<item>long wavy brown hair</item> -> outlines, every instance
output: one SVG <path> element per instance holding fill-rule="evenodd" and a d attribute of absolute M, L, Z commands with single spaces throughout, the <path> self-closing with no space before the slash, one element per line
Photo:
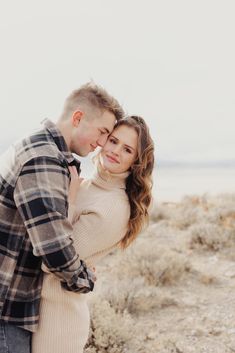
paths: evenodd
<path fill-rule="evenodd" d="M 137 156 L 130 170 L 130 174 L 127 178 L 126 183 L 126 193 L 127 193 L 130 205 L 130 217 L 128 225 L 128 229 L 125 235 L 119 245 L 123 249 L 127 248 L 135 239 L 139 233 L 148 222 L 149 218 L 149 209 L 152 199 L 152 175 L 154 164 L 154 144 L 150 134 L 149 129 L 144 120 L 144 119 L 138 116 L 129 116 L 118 121 L 115 126 L 114 129 L 124 125 L 134 129 L 138 134 Z"/>

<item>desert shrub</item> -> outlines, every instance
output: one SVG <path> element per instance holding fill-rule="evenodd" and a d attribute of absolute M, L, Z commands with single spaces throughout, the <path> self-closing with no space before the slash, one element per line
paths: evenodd
<path fill-rule="evenodd" d="M 198 276 L 199 281 L 203 284 L 206 285 L 208 285 L 213 284 L 218 282 L 218 280 L 215 275 L 203 273 Z"/>
<path fill-rule="evenodd" d="M 127 311 L 132 314 L 146 313 L 150 312 L 154 309 L 158 309 L 169 306 L 177 305 L 176 301 L 171 297 L 161 293 L 157 287 L 153 286 L 146 285 L 145 279 L 142 277 L 138 277 L 133 279 L 126 278 L 121 280 L 121 279 L 113 283 L 112 290 L 107 286 L 103 287 L 99 295 L 106 299 L 115 311 L 121 313 Z"/>
<path fill-rule="evenodd" d="M 181 205 L 183 206 L 177 208 L 172 216 L 170 224 L 174 227 L 178 228 L 182 230 L 186 228 L 197 222 L 198 216 L 198 212 L 199 212 L 197 207 L 193 207 L 191 204 L 190 207 L 187 205 Z"/>
<path fill-rule="evenodd" d="M 190 228 L 189 232 L 191 237 L 190 240 L 189 244 L 190 248 L 194 249 L 195 248 L 201 248 L 206 250 L 217 251 L 218 251 L 225 247 L 230 245 L 231 243 L 231 233 L 227 230 L 217 225 L 207 223 L 203 224 L 194 225 Z"/>
<path fill-rule="evenodd" d="M 202 222 L 203 221 L 206 223 L 215 223 L 224 226 L 235 226 L 235 194 L 223 194 L 212 197 L 208 195 L 204 195 L 203 197 L 198 198 L 198 204 L 201 208 L 201 213 L 198 220 Z"/>
<path fill-rule="evenodd" d="M 170 225 L 169 221 L 163 220 L 156 223 L 153 223 L 149 225 L 149 226 L 143 234 L 139 235 L 137 242 L 133 244 L 134 248 L 141 238 L 143 238 L 145 243 L 144 247 L 148 246 L 147 242 L 151 243 L 151 246 L 157 248 L 159 243 L 160 243 L 160 238 L 162 242 L 167 242 L 169 238 L 174 238 L 176 234 L 179 230 L 177 230 L 170 226 Z"/>
<path fill-rule="evenodd" d="M 131 316 L 126 312 L 121 313 L 123 314 L 118 313 L 111 307 L 110 303 L 106 300 L 99 298 L 100 300 L 93 302 L 91 310 L 91 326 L 90 335 L 85 353 L 108 353 L 117 353 L 124 352 L 127 348 L 128 341 L 132 338 L 133 332 L 132 333 L 133 323 Z"/>
<path fill-rule="evenodd" d="M 127 250 L 124 256 L 117 257 L 114 266 L 114 270 L 117 276 L 121 277 L 125 276 L 130 279 L 131 278 L 141 277 L 145 279 L 145 284 L 152 286 L 156 286 L 172 284 L 180 279 L 183 274 L 189 270 L 189 266 L 188 262 L 184 256 L 174 251 L 172 251 L 167 248 L 157 246 L 157 243 L 149 242 L 143 239 L 137 243 L 139 244 Z"/>
<path fill-rule="evenodd" d="M 164 309 L 168 312 L 177 312 L 189 302 L 187 310 L 190 310 L 191 300 L 187 301 L 181 294 L 185 282 L 182 281 L 186 275 L 187 280 L 187 294 L 190 300 L 192 294 L 188 292 L 196 280 L 198 288 L 214 285 L 221 279 L 215 274 L 204 270 L 200 271 L 201 267 L 194 266 L 196 260 L 200 261 L 202 254 L 206 263 L 207 253 L 201 253 L 197 259 L 197 251 L 188 250 L 188 245 L 193 249 L 221 252 L 213 256 L 219 259 L 224 258 L 235 261 L 234 249 L 235 243 L 235 194 L 233 195 L 219 195 L 215 197 L 207 195 L 185 197 L 181 202 L 176 204 L 172 203 L 159 205 L 152 211 L 150 226 L 140 235 L 132 246 L 123 252 L 118 251 L 106 257 L 100 267 L 101 273 L 97 274 L 96 294 L 91 304 L 91 331 L 89 343 L 84 353 L 164 353 L 197 352 L 200 347 L 180 339 L 184 336 L 181 332 L 173 332 L 174 328 L 161 334 L 159 328 L 166 319 L 165 313 L 160 312 Z M 189 253 L 193 255 L 191 267 Z M 166 287 L 176 284 L 175 288 Z M 161 316 L 160 323 L 159 327 L 157 321 Z M 175 306 L 178 308 L 168 308 L 170 306 Z M 219 346 L 221 353 L 224 349 Z M 192 329 L 195 324 L 192 320 Z"/>
<path fill-rule="evenodd" d="M 155 211 L 152 216 L 152 221 L 157 222 L 165 221 L 165 224 L 178 229 L 184 229 L 195 223 L 198 219 L 201 208 L 200 204 L 193 201 L 192 198 L 187 198 L 185 197 L 183 203 L 171 203 L 160 205 L 157 208 L 155 205 Z"/>
<path fill-rule="evenodd" d="M 148 288 L 143 288 L 139 289 L 136 293 L 132 292 L 131 300 L 129 301 L 129 305 L 128 310 L 133 314 L 148 313 L 152 311 L 154 309 L 160 309 L 165 308 L 171 306 L 176 306 L 179 304 L 178 303 L 173 297 L 164 295 L 157 290 L 157 288 L 153 287 L 146 287 Z"/>
<path fill-rule="evenodd" d="M 168 204 L 155 204 L 152 209 L 150 215 L 150 220 L 153 222 L 157 222 L 162 220 L 166 220 L 169 219 L 171 214 L 170 209 L 170 205 Z"/>

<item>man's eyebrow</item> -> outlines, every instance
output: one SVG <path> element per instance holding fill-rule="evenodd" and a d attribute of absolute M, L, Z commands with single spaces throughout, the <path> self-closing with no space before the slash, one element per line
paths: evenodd
<path fill-rule="evenodd" d="M 111 131 L 110 136 L 116 140 L 118 140 L 118 138 L 111 134 L 113 133 Z"/>
<path fill-rule="evenodd" d="M 104 130 L 108 133 L 106 134 L 110 134 L 110 131 L 107 129 L 109 128 L 103 127 L 103 131 Z"/>

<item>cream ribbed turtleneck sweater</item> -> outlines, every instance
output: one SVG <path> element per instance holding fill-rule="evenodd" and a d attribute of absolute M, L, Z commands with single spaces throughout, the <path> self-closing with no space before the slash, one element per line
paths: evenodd
<path fill-rule="evenodd" d="M 130 214 L 130 208 L 127 196 L 125 190 L 125 183 L 128 173 L 116 174 L 111 174 L 98 165 L 96 175 L 90 180 L 83 181 L 78 192 L 77 203 L 76 207 L 70 205 L 69 212 L 69 216 L 74 226 L 73 234 L 74 246 L 81 259 L 85 261 L 89 267 L 95 266 L 98 261 L 116 247 L 125 234 Z M 80 294 L 67 291 L 61 288 L 60 282 L 53 274 L 45 273 L 44 277 L 40 309 L 40 321 L 38 331 L 33 334 L 32 349 L 32 353 L 83 353 L 83 348 L 88 338 L 89 328 L 89 311 L 87 305 L 87 298 L 88 294 Z"/>

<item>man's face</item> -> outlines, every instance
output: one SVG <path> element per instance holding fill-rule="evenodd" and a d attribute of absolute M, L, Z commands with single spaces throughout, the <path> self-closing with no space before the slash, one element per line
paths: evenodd
<path fill-rule="evenodd" d="M 77 127 L 76 125 L 73 129 L 71 144 L 71 152 L 75 153 L 83 157 L 87 156 L 89 153 L 94 151 L 98 146 L 103 147 L 107 140 L 108 136 L 112 131 L 116 120 L 115 115 L 108 111 L 104 111 L 103 113 L 96 113 L 96 116 L 89 117 L 84 114 L 78 122 Z"/>

